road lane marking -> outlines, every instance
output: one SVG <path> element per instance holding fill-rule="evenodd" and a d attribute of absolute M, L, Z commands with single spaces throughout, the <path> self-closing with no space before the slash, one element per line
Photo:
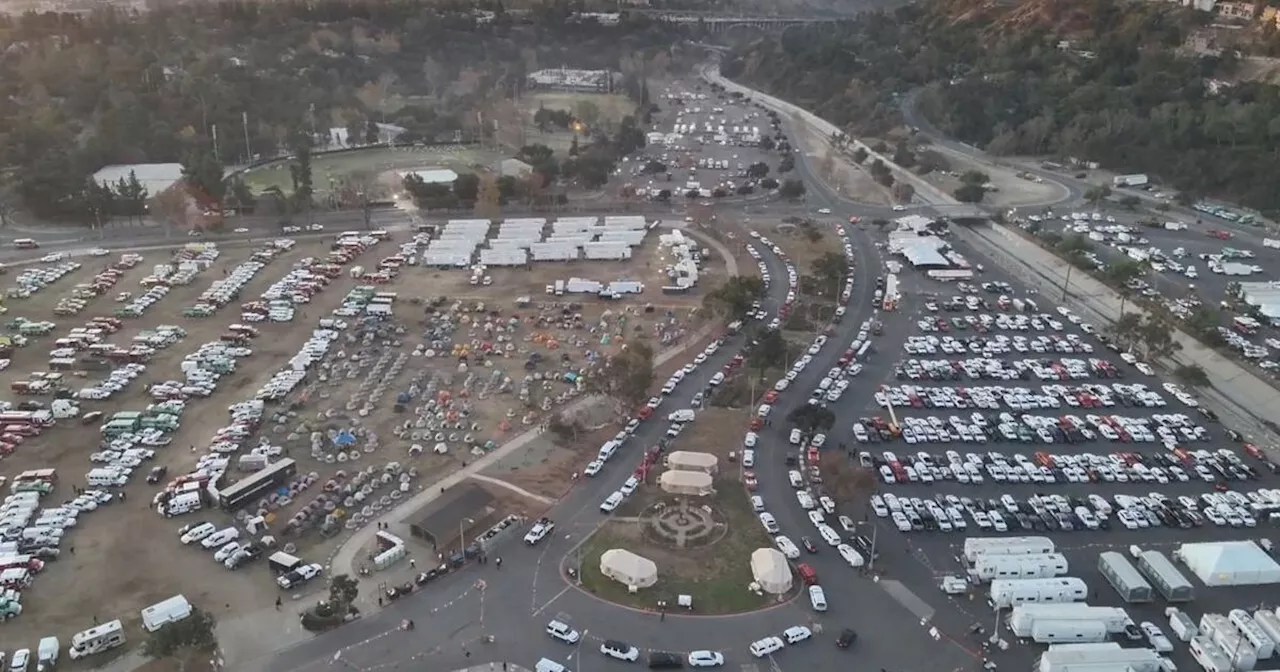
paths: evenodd
<path fill-rule="evenodd" d="M 541 606 L 532 612 L 532 616 L 537 616 L 550 606 L 573 587 L 566 585 L 562 590 Z"/>

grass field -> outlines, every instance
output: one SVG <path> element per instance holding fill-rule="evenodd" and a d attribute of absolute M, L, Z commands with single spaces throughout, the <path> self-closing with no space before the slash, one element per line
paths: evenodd
<path fill-rule="evenodd" d="M 397 171 L 438 167 L 451 169 L 457 172 L 474 172 L 477 165 L 487 167 L 492 166 L 499 157 L 478 148 L 455 146 L 439 146 L 426 148 L 378 148 L 316 155 L 313 159 L 313 180 L 317 198 L 323 198 L 334 183 L 358 174 L 370 175 L 380 184 L 398 184 Z M 242 175 L 246 183 L 256 194 L 275 186 L 287 195 L 293 191 L 288 162 L 283 161 L 250 170 Z"/>

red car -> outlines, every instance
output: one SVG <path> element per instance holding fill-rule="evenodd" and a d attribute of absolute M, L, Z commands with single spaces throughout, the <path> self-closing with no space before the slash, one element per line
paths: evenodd
<path fill-rule="evenodd" d="M 1224 240 L 1229 239 L 1233 236 L 1230 232 L 1214 229 L 1211 229 L 1206 232 L 1209 236 Z"/>

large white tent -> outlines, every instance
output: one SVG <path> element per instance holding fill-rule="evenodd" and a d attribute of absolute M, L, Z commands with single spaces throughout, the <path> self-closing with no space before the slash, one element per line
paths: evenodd
<path fill-rule="evenodd" d="M 1256 585 L 1280 583 L 1280 565 L 1252 541 L 1184 543 L 1176 554 L 1206 586 Z"/>
<path fill-rule="evenodd" d="M 718 459 L 716 455 L 710 453 L 687 451 L 673 451 L 666 456 L 666 466 L 671 469 L 689 471 L 700 471 L 712 474 L 716 473 L 718 466 Z"/>
<path fill-rule="evenodd" d="M 792 588 L 792 574 L 785 556 L 778 550 L 771 548 L 759 548 L 751 556 L 751 567 L 755 582 L 766 592 L 773 594 L 784 594 Z"/>
<path fill-rule="evenodd" d="M 603 575 L 630 587 L 645 588 L 652 586 L 657 582 L 657 567 L 655 563 L 648 559 L 624 549 L 611 549 L 602 553 L 600 561 L 600 570 Z"/>
<path fill-rule="evenodd" d="M 659 478 L 659 484 L 663 491 L 675 495 L 700 497 L 709 495 L 714 492 L 712 475 L 699 471 L 669 470 L 661 474 Z"/>

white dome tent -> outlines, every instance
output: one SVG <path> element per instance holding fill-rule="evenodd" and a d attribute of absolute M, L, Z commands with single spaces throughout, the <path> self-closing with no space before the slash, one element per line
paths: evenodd
<path fill-rule="evenodd" d="M 1264 585 L 1280 583 L 1280 565 L 1253 541 L 1226 541 L 1183 544 L 1176 554 L 1206 586 Z"/>
<path fill-rule="evenodd" d="M 603 575 L 627 586 L 636 589 L 649 587 L 655 584 L 658 578 L 656 564 L 650 560 L 624 549 L 609 549 L 602 554 L 600 560 L 600 570 Z"/>
<path fill-rule="evenodd" d="M 766 592 L 772 594 L 785 594 L 792 588 L 792 574 L 786 558 L 780 551 L 770 548 L 760 548 L 752 553 L 750 563 L 755 582 Z"/>

